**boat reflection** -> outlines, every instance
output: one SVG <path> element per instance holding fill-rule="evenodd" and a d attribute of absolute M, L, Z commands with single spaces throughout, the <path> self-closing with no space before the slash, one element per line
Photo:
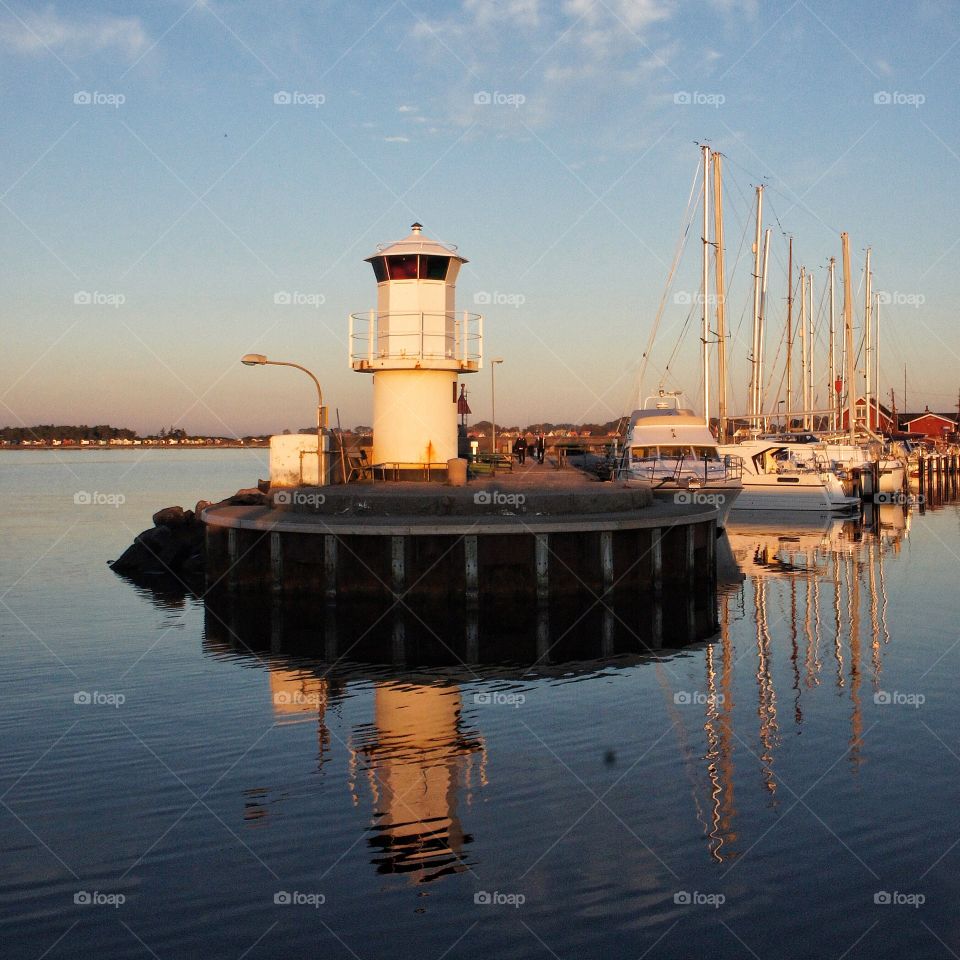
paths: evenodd
<path fill-rule="evenodd" d="M 708 835 L 710 853 L 717 862 L 736 858 L 735 745 L 748 755 L 771 805 L 777 805 L 776 757 L 783 740 L 775 677 L 791 676 L 793 725 L 798 729 L 804 724 L 804 696 L 825 681 L 824 634 L 832 648 L 833 682 L 838 692 L 848 699 L 849 730 L 847 760 L 854 774 L 860 767 L 863 751 L 864 618 L 869 625 L 869 680 L 874 694 L 880 690 L 883 650 L 890 641 L 885 566 L 888 556 L 897 554 L 909 533 L 910 515 L 902 506 L 886 505 L 858 520 L 842 520 L 827 516 L 808 518 L 785 529 L 783 518 L 760 514 L 739 514 L 726 530 L 729 546 L 744 575 L 742 585 L 719 596 L 720 640 L 706 658 L 705 689 L 712 694 L 720 688 L 721 698 L 708 695 L 703 728 L 709 748 L 707 759 L 713 815 Z M 719 735 L 733 726 L 732 675 L 735 662 L 732 625 L 743 619 L 753 620 L 755 650 L 756 736 Z M 775 670 L 778 657 L 784 669 L 788 659 L 789 669 Z"/>

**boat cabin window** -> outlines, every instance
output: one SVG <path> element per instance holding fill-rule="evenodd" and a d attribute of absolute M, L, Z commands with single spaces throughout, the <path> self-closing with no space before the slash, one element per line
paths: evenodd
<path fill-rule="evenodd" d="M 716 447 L 708 446 L 697 446 L 692 448 L 693 456 L 700 460 L 707 459 L 712 460 L 719 459 L 719 453 Z"/>
<path fill-rule="evenodd" d="M 717 448 L 710 446 L 692 446 L 676 444 L 676 445 L 644 446 L 635 446 L 630 449 L 633 459 L 660 459 L 711 460 L 720 460 Z"/>

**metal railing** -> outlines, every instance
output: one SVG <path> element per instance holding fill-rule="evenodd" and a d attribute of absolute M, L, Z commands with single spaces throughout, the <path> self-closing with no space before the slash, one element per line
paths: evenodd
<path fill-rule="evenodd" d="M 352 314 L 349 319 L 349 365 L 354 369 L 374 367 L 377 361 L 406 361 L 451 362 L 473 369 L 481 369 L 482 363 L 483 316 L 465 311 L 453 312 L 393 312 L 382 314 L 372 310 L 366 313 Z"/>
<path fill-rule="evenodd" d="M 621 477 L 628 475 L 636 479 L 645 479 L 652 482 L 659 481 L 679 482 L 683 480 L 704 483 L 742 479 L 743 463 L 740 457 L 726 454 L 722 459 L 696 458 L 683 456 L 666 458 L 655 457 L 651 458 L 632 459 L 627 451 L 623 458 L 618 472 Z"/>

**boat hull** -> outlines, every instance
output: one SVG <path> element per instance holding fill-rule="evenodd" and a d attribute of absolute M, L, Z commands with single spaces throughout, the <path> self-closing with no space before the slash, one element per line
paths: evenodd
<path fill-rule="evenodd" d="M 718 512 L 717 529 L 725 529 L 731 511 L 744 489 L 739 483 L 735 485 L 709 484 L 692 488 L 683 487 L 678 485 L 658 485 L 653 487 L 652 492 L 657 500 L 673 503 L 685 503 L 698 506 L 715 505 Z"/>
<path fill-rule="evenodd" d="M 733 506 L 734 511 L 774 511 L 836 513 L 852 512 L 860 506 L 860 500 L 855 497 L 844 497 L 831 496 L 822 484 L 787 484 L 772 477 L 755 483 L 745 481 L 742 492 Z"/>

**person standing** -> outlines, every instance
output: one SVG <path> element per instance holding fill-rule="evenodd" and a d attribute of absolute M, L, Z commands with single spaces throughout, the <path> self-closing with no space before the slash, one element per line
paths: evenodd
<path fill-rule="evenodd" d="M 537 439 L 537 450 L 539 463 L 543 465 L 545 457 L 545 436 L 541 434 Z"/>
<path fill-rule="evenodd" d="M 524 435 L 520 434 L 514 443 L 513 450 L 516 455 L 519 464 L 524 465 L 527 446 L 527 442 Z"/>

